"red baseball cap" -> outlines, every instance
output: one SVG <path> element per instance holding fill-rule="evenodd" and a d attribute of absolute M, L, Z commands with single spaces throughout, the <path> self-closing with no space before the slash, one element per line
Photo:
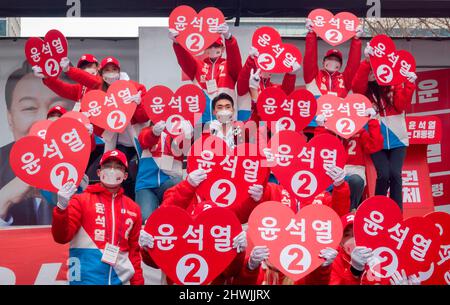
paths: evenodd
<path fill-rule="evenodd" d="M 224 42 L 222 36 L 219 36 L 219 37 L 214 43 L 209 46 L 210 47 L 212 47 L 214 45 L 224 46 Z"/>
<path fill-rule="evenodd" d="M 115 65 L 120 69 L 120 64 L 118 60 L 114 57 L 110 56 L 110 57 L 103 58 L 100 64 L 100 68 L 98 69 L 102 70 L 106 65 L 111 63 Z"/>
<path fill-rule="evenodd" d="M 59 113 L 61 116 L 65 114 L 68 111 L 65 108 L 59 105 L 53 107 L 48 111 L 47 116 L 48 119 L 51 115 L 51 114 L 55 113 Z"/>
<path fill-rule="evenodd" d="M 355 212 L 351 212 L 353 213 L 349 213 L 341 217 L 342 226 L 344 231 L 348 226 L 353 225 L 354 222 Z"/>
<path fill-rule="evenodd" d="M 125 154 L 119 150 L 115 149 L 116 150 L 107 151 L 109 152 L 104 153 L 99 163 L 101 167 L 107 160 L 114 159 L 120 162 L 121 163 L 128 169 L 128 165 L 127 158 Z"/>
<path fill-rule="evenodd" d="M 210 208 L 214 207 L 218 207 L 217 204 L 212 201 L 204 201 L 199 203 L 198 203 L 192 212 L 192 216 L 194 216 L 194 217 L 198 215 L 204 211 Z"/>
<path fill-rule="evenodd" d="M 96 63 L 98 66 L 98 61 L 96 57 L 94 55 L 90 54 L 83 54 L 80 58 L 78 62 L 77 66 L 79 69 L 81 65 L 85 62 L 92 63 Z"/>
<path fill-rule="evenodd" d="M 340 51 L 336 49 L 332 49 L 328 50 L 324 58 L 325 59 L 330 56 L 335 56 L 339 58 L 341 63 L 342 63 L 342 59 L 343 59 L 341 51 Z"/>

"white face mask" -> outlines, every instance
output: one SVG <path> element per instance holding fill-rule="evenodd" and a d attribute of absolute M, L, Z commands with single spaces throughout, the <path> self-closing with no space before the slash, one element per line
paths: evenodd
<path fill-rule="evenodd" d="M 110 187 L 116 187 L 122 183 L 124 179 L 125 174 L 122 170 L 111 168 L 107 168 L 109 169 L 102 169 L 100 173 L 100 180 L 105 186 Z"/>
<path fill-rule="evenodd" d="M 120 79 L 120 73 L 118 72 L 108 72 L 103 74 L 103 80 L 110 85 L 116 81 Z"/>
<path fill-rule="evenodd" d="M 85 69 L 84 70 L 84 71 L 92 75 L 97 75 L 97 69 L 95 68 L 87 68 Z"/>
<path fill-rule="evenodd" d="M 216 59 L 220 57 L 221 57 L 222 53 L 222 49 L 221 47 L 217 48 L 216 47 L 212 47 L 206 50 L 206 52 L 207 56 L 211 59 Z"/>
<path fill-rule="evenodd" d="M 216 113 L 217 120 L 223 124 L 227 124 L 231 122 L 233 114 L 233 112 L 229 110 L 221 110 Z"/>
<path fill-rule="evenodd" d="M 350 238 L 343 244 L 343 248 L 346 253 L 350 255 L 355 247 L 355 240 L 353 236 L 352 238 Z"/>
<path fill-rule="evenodd" d="M 325 60 L 324 65 L 325 68 L 328 72 L 333 73 L 339 70 L 341 66 L 340 62 L 333 60 Z"/>

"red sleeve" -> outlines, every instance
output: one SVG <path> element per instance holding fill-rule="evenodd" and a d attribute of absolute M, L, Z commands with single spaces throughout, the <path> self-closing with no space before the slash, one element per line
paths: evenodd
<path fill-rule="evenodd" d="M 360 285 L 361 277 L 356 277 L 358 276 L 353 275 L 350 269 L 350 264 L 343 260 L 342 255 L 340 251 L 335 260 L 331 266 L 331 271 L 329 279 L 329 285 Z M 344 263 L 347 266 L 343 266 Z"/>
<path fill-rule="evenodd" d="M 149 119 L 142 103 L 140 103 L 137 107 L 132 118 L 131 123 L 132 124 L 140 123 L 144 123 L 148 121 Z M 137 90 L 141 92 L 141 97 L 142 99 L 145 95 L 147 91 L 145 86 L 137 82 L 133 81 L 131 81 L 135 86 Z"/>
<path fill-rule="evenodd" d="M 129 236 L 128 242 L 129 244 L 129 256 L 130 260 L 133 265 L 135 272 L 133 276 L 130 280 L 130 285 L 144 285 L 143 272 L 141 266 L 141 260 L 140 247 L 138 242 L 141 228 L 142 218 L 140 207 L 136 210 L 138 215 L 137 220 L 134 224 Z"/>
<path fill-rule="evenodd" d="M 232 35 L 230 39 L 225 39 L 226 54 L 227 54 L 226 62 L 228 73 L 235 83 L 237 82 L 239 74 L 242 68 L 242 60 L 238 44 L 236 38 Z"/>
<path fill-rule="evenodd" d="M 393 98 L 396 111 L 404 112 L 409 106 L 411 102 L 414 91 L 416 87 L 415 84 L 408 81 L 406 81 L 403 88 L 403 84 L 394 87 L 394 96 Z"/>
<path fill-rule="evenodd" d="M 286 93 L 284 94 L 288 95 L 294 91 L 295 89 L 296 78 L 296 74 L 294 74 L 286 73 L 283 78 L 281 89 Z"/>
<path fill-rule="evenodd" d="M 333 188 L 331 202 L 331 206 L 336 213 L 341 217 L 349 213 L 350 209 L 350 190 L 349 186 L 347 182 L 345 182 L 340 185 L 336 187 L 336 186 Z"/>
<path fill-rule="evenodd" d="M 99 137 L 102 137 L 102 135 L 105 130 L 105 129 L 102 128 L 96 125 L 94 125 L 94 133 L 93 131 L 94 135 L 95 135 Z"/>
<path fill-rule="evenodd" d="M 160 206 L 178 206 L 184 209 L 188 208 L 193 198 L 195 198 L 195 193 L 196 189 L 189 184 L 187 180 L 185 180 L 166 190 L 164 194 L 163 200 Z"/>
<path fill-rule="evenodd" d="M 53 209 L 52 225 L 51 229 L 54 240 L 58 243 L 63 244 L 70 242 L 78 231 L 81 226 L 82 212 L 81 202 L 78 200 L 81 200 L 80 196 L 75 195 L 69 202 L 68 206 L 65 210 L 61 210 L 58 206 Z"/>
<path fill-rule="evenodd" d="M 146 127 L 142 129 L 138 137 L 138 140 L 143 150 L 147 149 L 151 149 L 152 147 L 158 143 L 160 137 L 155 136 L 153 133 L 153 128 L 152 126 L 150 127 Z"/>
<path fill-rule="evenodd" d="M 245 261 L 245 251 L 237 254 L 236 256 L 227 268 L 223 271 L 221 275 L 226 279 L 238 276 L 240 272 Z"/>
<path fill-rule="evenodd" d="M 73 101 L 78 101 L 81 97 L 82 86 L 79 84 L 71 84 L 64 82 L 57 78 L 46 78 L 42 80 L 45 85 L 59 96 Z"/>
<path fill-rule="evenodd" d="M 243 202 L 237 203 L 225 208 L 232 210 L 240 221 L 243 224 L 248 222 L 248 219 L 251 213 L 256 206 L 263 201 L 262 198 L 259 202 L 255 202 L 252 198 L 249 198 Z"/>
<path fill-rule="evenodd" d="M 249 83 L 250 75 L 252 68 L 255 72 L 256 66 L 255 61 L 252 57 L 248 56 L 246 61 L 239 74 L 237 82 L 237 92 L 238 96 L 242 96 L 249 92 Z"/>
<path fill-rule="evenodd" d="M 248 267 L 249 256 L 246 256 L 241 268 L 241 269 L 238 275 L 233 278 L 232 285 L 255 285 L 257 284 L 260 267 L 259 267 L 254 270 L 250 270 Z"/>
<path fill-rule="evenodd" d="M 80 84 L 90 89 L 99 89 L 102 85 L 103 81 L 101 77 L 98 75 L 93 75 L 81 69 L 74 67 L 70 67 L 68 71 L 66 73 L 68 77 Z"/>
<path fill-rule="evenodd" d="M 370 64 L 367 60 L 363 60 L 360 64 L 357 71 L 355 76 L 352 82 L 352 89 L 353 93 L 356 93 L 364 95 L 366 94 L 368 87 L 368 76 L 371 70 L 371 68 Z"/>
<path fill-rule="evenodd" d="M 158 269 L 159 269 L 159 267 L 154 261 L 151 257 L 147 250 L 143 248 L 142 247 L 140 252 L 142 257 L 142 261 L 147 265 L 153 268 Z"/>
<path fill-rule="evenodd" d="M 195 58 L 179 44 L 177 43 L 173 43 L 173 48 L 177 58 L 177 60 L 183 72 L 192 80 L 194 80 L 196 75 L 197 71 L 198 60 Z"/>
<path fill-rule="evenodd" d="M 305 42 L 305 52 L 303 61 L 304 77 L 305 83 L 307 84 L 313 81 L 317 75 L 319 70 L 318 65 L 318 56 L 317 37 L 314 32 L 310 32 L 306 35 Z"/>
<path fill-rule="evenodd" d="M 308 275 L 305 277 L 304 282 L 306 285 L 328 285 L 330 278 L 331 268 L 331 264 L 330 266 L 324 267 L 321 266 L 316 269 Z"/>
<path fill-rule="evenodd" d="M 382 149 L 384 140 L 381 130 L 380 124 L 377 119 L 370 119 L 368 123 L 368 131 L 362 128 L 361 139 L 361 144 L 365 153 L 372 154 Z"/>
<path fill-rule="evenodd" d="M 358 69 L 360 63 L 361 57 L 361 46 L 362 44 L 360 39 L 354 38 L 353 38 L 351 42 L 348 58 L 347 62 L 346 67 L 343 73 L 344 77 L 345 86 L 347 90 L 351 90 L 352 86 L 352 82 L 355 75 Z"/>

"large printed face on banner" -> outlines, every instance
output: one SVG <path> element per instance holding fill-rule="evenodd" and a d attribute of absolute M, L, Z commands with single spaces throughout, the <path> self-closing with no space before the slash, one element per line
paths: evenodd
<path fill-rule="evenodd" d="M 345 99 L 332 95 L 327 94 L 320 97 L 317 102 L 318 104 L 318 109 L 317 113 L 325 116 L 326 120 L 325 127 L 343 138 L 348 139 L 360 131 L 363 126 L 368 122 L 369 118 L 366 114 L 366 109 L 371 108 L 371 103 L 365 95 L 355 94 L 348 95 Z"/>
<path fill-rule="evenodd" d="M 219 38 L 221 34 L 217 33 L 217 27 L 221 24 L 225 22 L 225 17 L 219 9 L 212 7 L 205 8 L 198 13 L 191 7 L 186 5 L 182 5 L 175 8 L 171 13 L 169 17 L 169 28 L 177 31 L 180 33 L 177 37 L 177 42 L 181 44 L 186 50 L 195 55 L 201 53 L 215 42 Z"/>
<path fill-rule="evenodd" d="M 293 130 L 301 133 L 304 128 L 309 124 L 316 114 L 317 106 L 316 100 L 313 94 L 307 90 L 303 89 L 296 90 L 287 96 L 281 88 L 271 87 L 263 90 L 258 97 L 257 107 L 258 113 L 262 121 L 265 121 L 270 128 L 275 127 L 274 131 L 287 130 Z"/>
<path fill-rule="evenodd" d="M 292 194 L 301 202 L 309 201 L 326 189 L 332 184 L 332 180 L 326 173 L 327 168 L 335 165 L 343 168 L 347 159 L 347 154 L 341 142 L 337 137 L 326 134 L 317 136 L 308 142 L 299 134 L 293 131 L 281 131 L 274 135 L 269 142 L 269 147 L 274 157 L 274 161 L 271 165 L 271 169 L 282 186 Z"/>
<path fill-rule="evenodd" d="M 354 228 L 355 242 L 357 246 L 365 246 L 372 249 L 374 254 L 374 259 L 369 265 L 370 269 L 374 275 L 380 278 L 389 278 L 397 271 L 405 270 L 407 275 L 416 275 L 420 272 L 429 272 L 431 263 L 436 261 L 441 243 L 440 239 L 439 232 L 433 221 L 423 217 L 413 217 L 403 220 L 401 211 L 393 200 L 384 196 L 374 196 L 364 201 L 357 210 L 354 221 Z"/>
<path fill-rule="evenodd" d="M 278 202 L 272 201 L 268 201 L 257 206 L 253 211 L 249 218 L 248 225 L 248 235 L 252 242 L 256 246 L 268 246 L 270 255 L 269 262 L 288 277 L 295 281 L 306 276 L 322 264 L 325 260 L 319 257 L 320 251 L 328 247 L 337 248 L 342 238 L 342 223 L 339 217 L 333 209 L 323 205 L 309 205 L 302 208 L 299 213 L 295 214 L 290 208 Z"/>
<path fill-rule="evenodd" d="M 195 285 L 208 284 L 224 271 L 226 267 L 230 264 L 237 254 L 236 249 L 232 248 L 233 240 L 242 230 L 241 224 L 233 212 L 222 208 L 212 207 L 203 211 L 193 219 L 186 211 L 178 207 L 162 207 L 153 212 L 146 223 L 145 230 L 154 237 L 154 247 L 148 251 L 154 261 L 173 282 L 182 285 Z"/>
<path fill-rule="evenodd" d="M 130 81 L 120 80 L 113 83 L 108 89 L 106 93 L 101 90 L 92 90 L 85 94 L 81 102 L 81 108 L 82 112 L 88 112 L 90 116 L 90 121 L 95 125 L 112 132 L 122 133 L 130 122 L 138 105 L 134 101 L 134 96 L 138 93 L 136 88 Z"/>
<path fill-rule="evenodd" d="M 165 86 L 156 86 L 148 90 L 142 101 L 145 110 L 150 120 L 155 124 L 160 121 L 166 121 L 166 131 L 175 136 L 180 135 L 183 131 L 183 124 L 188 124 L 188 128 L 192 129 L 195 125 L 197 120 L 201 118 L 201 114 L 204 112 L 206 105 L 206 97 L 203 91 L 197 86 L 192 84 L 188 84 L 178 88 L 175 93 L 169 88 Z"/>
<path fill-rule="evenodd" d="M 62 57 L 67 57 L 68 49 L 68 44 L 66 39 L 62 33 L 53 29 L 46 33 L 44 40 L 37 37 L 32 37 L 27 40 L 25 47 L 25 54 L 28 61 L 31 66 L 37 66 L 41 67 L 43 74 L 48 77 L 57 77 L 62 71 L 59 64 Z"/>
<path fill-rule="evenodd" d="M 91 148 L 91 141 L 90 136 L 85 126 L 78 121 L 71 118 L 61 118 L 49 125 L 45 135 L 45 140 L 38 136 L 27 136 L 22 138 L 13 145 L 10 155 L 10 161 L 11 167 L 16 176 L 28 184 L 37 188 L 46 190 L 56 193 L 66 183 L 71 181 L 78 185 L 82 179 L 88 162 Z"/>
<path fill-rule="evenodd" d="M 235 149 L 229 149 L 225 142 L 219 138 L 214 136 L 207 136 L 199 139 L 193 144 L 189 152 L 187 168 L 188 172 L 198 169 L 204 169 L 208 175 L 206 180 L 199 185 L 196 191 L 199 196 L 204 200 L 211 200 L 221 207 L 225 207 L 242 203 L 250 198 L 248 192 L 248 188 L 254 184 L 263 184 L 267 180 L 268 172 L 267 167 L 263 167 L 264 158 L 258 152 L 258 147 L 254 144 L 247 143 L 238 145 Z"/>
<path fill-rule="evenodd" d="M 370 42 L 370 46 L 373 48 L 374 54 L 370 56 L 370 61 L 374 75 L 378 84 L 383 86 L 400 84 L 406 81 L 409 72 L 415 72 L 416 68 L 416 63 L 412 54 L 405 50 L 396 50 L 395 44 L 389 36 L 385 35 L 376 35 Z"/>
<path fill-rule="evenodd" d="M 334 15 L 329 11 L 324 9 L 316 9 L 311 11 L 308 17 L 313 23 L 313 29 L 316 34 L 329 44 L 333 46 L 339 45 L 352 38 L 356 34 L 356 30 L 359 24 L 359 20 L 354 14 L 346 12 L 342 12 Z"/>
<path fill-rule="evenodd" d="M 283 43 L 280 34 L 273 28 L 265 26 L 259 28 L 254 32 L 252 40 L 252 46 L 258 50 L 259 55 L 256 61 L 259 68 L 263 71 L 271 73 L 285 73 L 293 71 L 293 66 L 296 61 L 300 65 L 302 61 L 302 55 L 299 49 L 295 45 Z"/>

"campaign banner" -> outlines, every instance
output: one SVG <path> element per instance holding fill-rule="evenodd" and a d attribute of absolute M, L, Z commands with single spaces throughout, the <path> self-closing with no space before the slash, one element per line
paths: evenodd
<path fill-rule="evenodd" d="M 435 116 L 406 116 L 406 124 L 408 135 L 410 145 L 419 144 L 436 144 L 440 143 L 442 136 L 442 124 L 440 118 Z"/>

